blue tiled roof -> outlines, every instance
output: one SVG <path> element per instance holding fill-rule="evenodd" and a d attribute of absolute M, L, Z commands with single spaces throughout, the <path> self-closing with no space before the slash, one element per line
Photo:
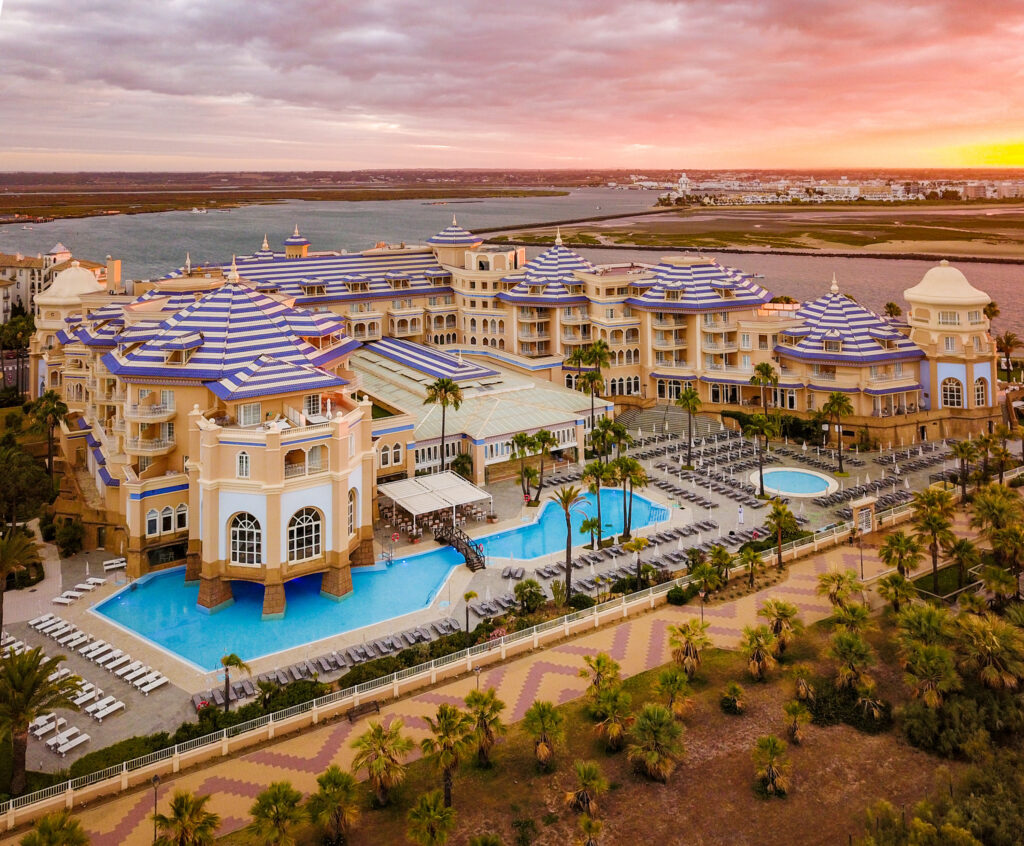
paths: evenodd
<path fill-rule="evenodd" d="M 637 285 L 650 283 L 648 289 L 638 296 L 627 298 L 626 304 L 652 310 L 697 312 L 755 308 L 767 302 L 771 296 L 767 290 L 755 282 L 751 276 L 736 269 L 720 265 L 712 259 L 701 258 L 683 263 L 664 262 L 653 268 L 647 280 L 637 280 Z"/>
<path fill-rule="evenodd" d="M 99 476 L 107 487 L 119 487 L 119 481 L 111 475 L 105 466 L 101 466 L 99 469 Z"/>
<path fill-rule="evenodd" d="M 307 392 L 333 389 L 347 384 L 347 380 L 310 365 L 296 364 L 262 355 L 240 370 L 208 386 L 213 393 L 223 399 L 239 400 L 262 396 L 302 391 Z"/>
<path fill-rule="evenodd" d="M 498 300 L 516 303 L 565 305 L 588 302 L 582 293 L 571 293 L 566 286 L 583 284 L 575 275 L 576 272 L 593 273 L 593 265 L 577 253 L 563 245 L 559 236 L 554 245 L 527 263 L 522 270 L 504 277 L 502 281 L 515 283 L 512 288 L 497 295 Z"/>
<path fill-rule="evenodd" d="M 365 345 L 368 350 L 410 368 L 437 378 L 449 378 L 458 382 L 488 377 L 498 375 L 496 371 L 425 346 L 393 338 L 385 338 Z"/>
<path fill-rule="evenodd" d="M 287 246 L 304 246 L 309 245 L 310 242 L 299 233 L 297 224 L 292 235 L 284 239 L 283 244 Z"/>
<path fill-rule="evenodd" d="M 457 224 L 455 216 L 453 214 L 452 224 L 447 227 L 440 232 L 427 239 L 427 243 L 440 246 L 469 246 L 482 243 L 483 238 L 474 235 Z"/>

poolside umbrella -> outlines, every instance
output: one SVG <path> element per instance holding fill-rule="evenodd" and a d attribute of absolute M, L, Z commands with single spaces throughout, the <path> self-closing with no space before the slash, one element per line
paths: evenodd
<path fill-rule="evenodd" d="M 909 478 L 905 478 L 904 481 L 905 489 L 909 490 L 910 488 Z"/>
<path fill-rule="evenodd" d="M 807 452 L 808 447 L 807 446 L 806 441 L 804 441 L 802 446 L 802 450 L 805 452 Z"/>
<path fill-rule="evenodd" d="M 485 590 L 485 600 L 486 602 L 490 602 L 491 598 L 491 593 L 490 586 L 487 586 Z"/>
<path fill-rule="evenodd" d="M 682 553 L 684 546 L 682 537 L 680 537 L 677 542 L 677 551 Z"/>
<path fill-rule="evenodd" d="M 596 573 L 595 568 L 593 563 L 591 563 L 590 566 L 590 573 L 592 578 L 596 576 Z"/>
<path fill-rule="evenodd" d="M 804 514 L 805 506 L 805 502 L 801 501 L 799 509 L 799 514 L 802 515 Z"/>
<path fill-rule="evenodd" d="M 510 577 L 508 581 L 508 590 L 510 593 L 514 592 L 514 580 Z"/>

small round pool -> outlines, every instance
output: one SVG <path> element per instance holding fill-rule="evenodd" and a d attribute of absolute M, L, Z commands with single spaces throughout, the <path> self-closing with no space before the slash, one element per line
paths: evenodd
<path fill-rule="evenodd" d="M 767 493 L 778 494 L 797 497 L 815 497 L 830 493 L 838 489 L 838 483 L 828 476 L 811 470 L 791 468 L 775 468 L 764 471 L 764 485 Z M 758 485 L 758 473 L 754 472 L 751 477 L 753 484 Z"/>

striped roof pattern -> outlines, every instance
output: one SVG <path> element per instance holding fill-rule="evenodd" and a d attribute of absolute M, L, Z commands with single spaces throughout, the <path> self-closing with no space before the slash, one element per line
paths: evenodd
<path fill-rule="evenodd" d="M 453 214 L 452 223 L 440 232 L 427 239 L 428 244 L 440 246 L 468 246 L 482 243 L 483 238 L 475 235 L 458 225 L 455 217 Z"/>
<path fill-rule="evenodd" d="M 559 304 L 567 304 L 588 302 L 583 294 L 572 294 L 566 286 L 581 284 L 575 272 L 594 273 L 594 266 L 576 252 L 564 246 L 558 236 L 555 244 L 530 261 L 518 272 L 505 277 L 502 281 L 516 283 L 509 291 L 497 294 L 498 299 L 511 302 L 534 302 L 541 300 Z"/>
<path fill-rule="evenodd" d="M 309 240 L 300 235 L 297 224 L 292 235 L 284 239 L 283 244 L 286 246 L 305 246 L 310 244 Z"/>
<path fill-rule="evenodd" d="M 650 283 L 648 289 L 638 296 L 625 299 L 628 305 L 663 311 L 677 310 L 690 312 L 717 311 L 757 307 L 768 301 L 771 296 L 767 290 L 755 282 L 750 274 L 722 265 L 711 259 L 702 258 L 682 263 L 664 262 L 654 267 L 646 280 L 637 280 L 637 285 Z"/>
<path fill-rule="evenodd" d="M 368 350 L 409 368 L 437 378 L 449 378 L 457 382 L 496 376 L 497 371 L 426 346 L 394 338 L 385 338 L 365 345 Z"/>
<path fill-rule="evenodd" d="M 347 380 L 310 365 L 297 364 L 262 355 L 243 368 L 208 386 L 215 395 L 226 400 L 239 400 L 282 393 L 289 393 L 300 389 L 310 391 L 331 389 L 347 384 Z"/>
<path fill-rule="evenodd" d="M 796 358 L 854 365 L 890 360 L 924 358 L 924 352 L 913 342 L 885 319 L 838 292 L 838 287 L 834 285 L 832 290 L 823 296 L 804 303 L 795 315 L 802 325 L 781 331 L 780 335 L 794 339 L 793 345 L 777 343 L 774 350 L 782 355 Z M 840 341 L 840 351 L 824 351 L 825 341 Z"/>

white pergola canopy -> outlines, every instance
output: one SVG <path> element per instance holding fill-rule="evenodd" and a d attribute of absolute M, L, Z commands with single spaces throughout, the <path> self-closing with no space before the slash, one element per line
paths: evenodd
<path fill-rule="evenodd" d="M 395 481 L 378 485 L 378 493 L 386 497 L 415 518 L 423 514 L 450 508 L 454 511 L 454 507 L 484 500 L 492 501 L 491 495 L 454 472 L 449 470 L 440 473 Z"/>

